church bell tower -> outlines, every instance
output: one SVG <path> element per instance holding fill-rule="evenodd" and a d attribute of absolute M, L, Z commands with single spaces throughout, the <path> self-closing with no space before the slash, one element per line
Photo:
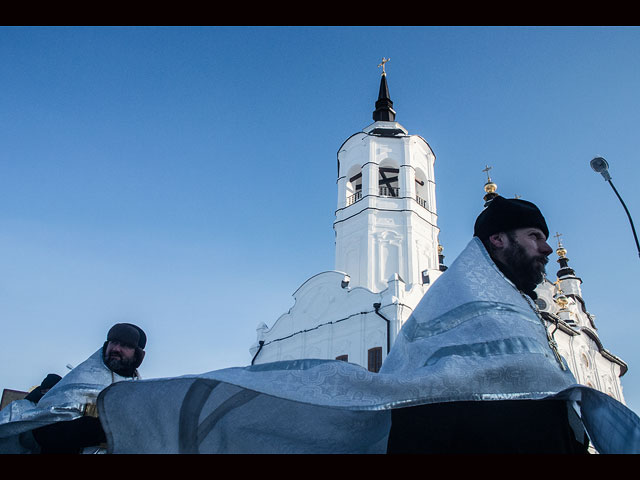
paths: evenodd
<path fill-rule="evenodd" d="M 407 286 L 429 284 L 439 275 L 438 238 L 434 174 L 435 156 L 427 142 L 419 135 L 409 135 L 406 129 L 395 121 L 396 113 L 389 95 L 385 64 L 388 60 L 383 58 L 379 94 L 373 114 L 374 123 L 348 138 L 338 150 L 338 199 L 334 227 L 336 243 L 335 270 L 348 273 L 351 287 L 362 286 L 376 293 L 386 289 L 390 278 L 396 273 Z"/>
<path fill-rule="evenodd" d="M 446 268 L 442 263 L 443 256 L 438 241 L 436 218 L 434 168 L 435 155 L 423 137 L 408 134 L 407 130 L 395 120 L 396 115 L 389 94 L 385 64 L 389 60 L 383 59 L 379 93 L 373 114 L 374 122 L 361 131 L 350 136 L 338 149 L 338 197 L 334 223 L 335 239 L 335 269 L 319 273 L 306 280 L 293 294 L 295 304 L 270 327 L 261 322 L 257 328 L 257 341 L 250 349 L 253 364 L 292 359 L 313 358 L 340 359 L 361 365 L 371 371 L 377 372 L 405 322 L 426 291 Z"/>

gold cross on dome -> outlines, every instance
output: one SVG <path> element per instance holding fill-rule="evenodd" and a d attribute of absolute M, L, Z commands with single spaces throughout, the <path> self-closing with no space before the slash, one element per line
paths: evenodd
<path fill-rule="evenodd" d="M 559 248 L 561 245 L 561 240 L 562 234 L 559 234 L 557 231 L 555 236 L 554 234 L 554 237 L 556 237 Z"/>
<path fill-rule="evenodd" d="M 489 175 L 489 171 L 493 168 L 487 165 L 486 164 L 486 168 L 482 170 L 482 171 L 487 173 L 487 177 L 489 182 L 491 181 L 491 179 Z"/>
<path fill-rule="evenodd" d="M 382 75 L 386 75 L 385 66 L 385 62 L 386 64 L 389 60 L 390 62 L 390 58 L 388 59 L 384 57 L 383 56 L 382 61 L 378 66 L 378 67 L 382 67 Z"/>

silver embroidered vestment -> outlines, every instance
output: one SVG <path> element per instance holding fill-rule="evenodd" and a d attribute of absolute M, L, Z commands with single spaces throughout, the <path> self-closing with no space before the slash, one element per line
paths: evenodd
<path fill-rule="evenodd" d="M 640 419 L 620 402 L 598 391 L 579 385 L 549 343 L 546 329 L 530 303 L 504 277 L 475 237 L 450 267 L 430 288 L 403 327 L 379 373 L 373 373 L 357 365 L 335 360 L 303 359 L 224 369 L 201 374 L 113 384 L 99 394 L 98 407 L 110 451 L 114 453 L 385 453 L 390 427 L 390 409 L 438 402 L 555 399 L 579 403 L 584 426 L 599 453 L 640 453 Z"/>

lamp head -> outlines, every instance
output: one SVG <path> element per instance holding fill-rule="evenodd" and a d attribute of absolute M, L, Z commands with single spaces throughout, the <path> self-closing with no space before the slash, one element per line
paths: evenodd
<path fill-rule="evenodd" d="M 609 181 L 611 178 L 608 172 L 608 163 L 604 158 L 600 157 L 594 157 L 590 163 L 591 167 L 595 172 L 599 173 L 603 176 L 606 181 Z"/>

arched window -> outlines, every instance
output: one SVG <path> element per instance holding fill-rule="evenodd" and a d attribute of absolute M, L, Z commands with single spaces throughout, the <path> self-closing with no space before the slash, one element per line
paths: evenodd
<path fill-rule="evenodd" d="M 356 202 L 362 198 L 362 171 L 361 167 L 355 167 L 350 170 L 346 185 L 346 207 Z"/>
<path fill-rule="evenodd" d="M 378 183 L 380 196 L 391 197 L 399 197 L 399 168 L 389 161 L 385 161 L 380 164 L 379 168 Z"/>

